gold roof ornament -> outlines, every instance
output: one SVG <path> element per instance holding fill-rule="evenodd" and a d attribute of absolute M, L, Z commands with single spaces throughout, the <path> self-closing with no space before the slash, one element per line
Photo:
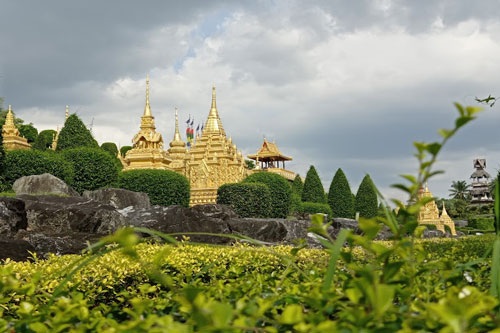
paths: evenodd
<path fill-rule="evenodd" d="M 27 139 L 21 136 L 19 131 L 15 124 L 15 118 L 12 109 L 12 105 L 9 105 L 8 110 L 6 117 L 5 122 L 2 128 L 3 145 L 6 150 L 13 150 L 22 149 L 26 150 L 31 149 L 31 145 L 28 143 Z"/>
<path fill-rule="evenodd" d="M 202 136 L 207 135 L 220 135 L 225 137 L 226 135 L 219 116 L 216 104 L 216 88 L 213 84 L 212 91 L 212 100 L 210 112 L 203 131 Z"/>
<path fill-rule="evenodd" d="M 65 120 L 67 120 L 69 116 L 69 107 L 70 106 L 66 105 L 65 116 Z"/>
<path fill-rule="evenodd" d="M 175 111 L 175 131 L 173 141 L 170 142 L 170 147 L 185 147 L 186 144 L 185 143 L 182 139 L 180 135 L 178 121 L 178 110 L 176 106 Z"/>
<path fill-rule="evenodd" d="M 288 161 L 292 160 L 292 157 L 287 156 L 281 153 L 275 142 L 271 143 L 264 138 L 263 143 L 257 154 L 247 155 L 248 159 L 256 160 L 257 158 L 261 161 L 267 161 L 265 160 L 274 161 Z"/>
<path fill-rule="evenodd" d="M 152 117 L 152 113 L 151 112 L 149 96 L 150 90 L 149 85 L 150 83 L 149 74 L 147 74 L 146 85 L 146 102 L 144 112 L 144 116 L 148 117 Z"/>

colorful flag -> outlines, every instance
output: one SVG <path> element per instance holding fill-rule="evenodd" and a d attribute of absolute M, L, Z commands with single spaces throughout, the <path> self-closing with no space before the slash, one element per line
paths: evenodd
<path fill-rule="evenodd" d="M 189 127 L 190 120 L 191 122 L 190 116 L 189 114 L 189 117 L 187 121 L 186 120 L 186 125 L 187 123 Z"/>

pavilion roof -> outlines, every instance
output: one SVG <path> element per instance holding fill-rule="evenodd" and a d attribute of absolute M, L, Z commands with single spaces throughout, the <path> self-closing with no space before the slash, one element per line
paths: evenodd
<path fill-rule="evenodd" d="M 281 161 L 287 161 L 292 160 L 292 157 L 287 156 L 282 154 L 276 144 L 277 143 L 271 143 L 265 139 L 261 147 L 257 153 L 258 154 L 248 155 L 248 159 L 264 161 L 266 160 Z"/>

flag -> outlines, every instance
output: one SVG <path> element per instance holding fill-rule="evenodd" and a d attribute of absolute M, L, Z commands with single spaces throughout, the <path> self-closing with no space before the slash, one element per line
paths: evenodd
<path fill-rule="evenodd" d="M 199 123 L 196 129 L 196 132 L 198 132 L 200 128 L 200 127 Z"/>
<path fill-rule="evenodd" d="M 204 126 L 204 124 L 202 124 L 201 129 L 202 133 L 203 132 Z"/>
<path fill-rule="evenodd" d="M 190 125 L 193 126 L 194 124 L 194 117 L 193 120 L 192 120 Z"/>
<path fill-rule="evenodd" d="M 190 116 L 189 114 L 189 117 L 187 121 L 186 120 L 186 125 L 187 123 L 189 127 L 190 120 L 191 122 Z"/>

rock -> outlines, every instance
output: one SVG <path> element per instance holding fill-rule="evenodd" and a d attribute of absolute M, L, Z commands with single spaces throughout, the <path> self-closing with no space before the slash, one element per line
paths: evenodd
<path fill-rule="evenodd" d="M 445 233 L 439 230 L 431 230 L 425 229 L 423 232 L 423 238 L 440 238 L 445 237 Z"/>
<path fill-rule="evenodd" d="M 50 174 L 46 173 L 45 174 L 37 175 L 25 176 L 20 178 L 15 181 L 13 185 L 13 189 L 17 195 L 26 194 L 34 195 L 41 194 L 52 194 L 72 196 L 79 196 L 79 194 L 69 186 L 65 182 L 58 178 Z"/>
<path fill-rule="evenodd" d="M 58 255 L 73 254 L 79 254 L 83 250 L 88 247 L 88 244 L 92 244 L 98 241 L 103 235 L 88 233 L 69 232 L 58 234 L 43 234 L 45 233 L 22 230 L 16 235 L 16 239 L 25 241 L 32 245 L 35 251 L 39 257 L 45 258 L 50 252 Z"/>
<path fill-rule="evenodd" d="M 138 209 L 147 209 L 151 208 L 150 199 L 146 193 L 129 191 L 129 190 L 114 188 L 108 188 L 92 191 L 84 191 L 83 196 L 85 198 L 91 199 L 104 204 L 110 205 L 117 209 L 123 209 L 131 206 Z"/>
<path fill-rule="evenodd" d="M 275 243 L 285 241 L 289 233 L 283 219 L 263 219 L 243 218 L 238 219 L 233 219 L 227 222 L 232 233 L 246 236 L 259 241 Z M 304 235 L 300 238 L 305 238 L 306 234 L 305 232 L 293 230 Z M 291 230 L 293 227 L 289 225 Z"/>
<path fill-rule="evenodd" d="M 24 261 L 28 259 L 33 255 L 29 254 L 35 252 L 35 248 L 28 242 L 24 240 L 16 239 L 0 239 L 0 260 L 4 260 L 9 258 L 15 261 Z"/>
<path fill-rule="evenodd" d="M 21 195 L 17 197 L 24 201 L 28 222 L 29 230 L 41 232 L 48 234 L 58 234 L 72 231 L 73 232 L 100 233 L 102 234 L 115 232 L 119 227 L 123 227 L 128 225 L 126 218 L 116 211 L 114 207 L 96 202 L 90 199 L 79 197 L 65 197 L 46 195 L 30 196 L 32 195 Z"/>
<path fill-rule="evenodd" d="M 11 237 L 16 234 L 18 230 L 22 229 L 26 229 L 28 225 L 26 213 L 25 208 L 25 203 L 21 200 L 14 198 L 4 197 L 0 197 L 0 235 L 6 237 Z"/>
<path fill-rule="evenodd" d="M 354 220 L 355 219 L 339 218 L 333 218 L 332 221 L 332 227 L 336 229 L 348 229 L 352 230 L 356 233 L 360 233 L 361 232 L 359 228 L 358 227 L 358 221 Z"/>
<path fill-rule="evenodd" d="M 467 227 L 468 225 L 468 221 L 466 220 L 455 220 L 454 223 L 455 223 L 455 227 Z"/>

